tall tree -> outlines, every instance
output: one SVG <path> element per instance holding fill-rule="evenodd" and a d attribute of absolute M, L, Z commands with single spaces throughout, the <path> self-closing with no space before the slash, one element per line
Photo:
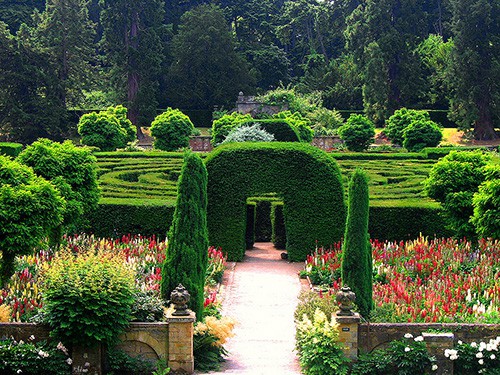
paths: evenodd
<path fill-rule="evenodd" d="M 452 30 L 455 47 L 452 52 L 452 65 L 449 77 L 449 82 L 452 88 L 451 101 L 451 110 L 452 116 L 462 128 L 467 129 L 473 127 L 476 140 L 489 140 L 499 138 L 494 129 L 500 122 L 500 5 L 498 0 L 451 0 L 453 16 Z"/>
<path fill-rule="evenodd" d="M 190 307 L 196 314 L 197 320 L 202 320 L 203 316 L 204 288 L 205 276 L 208 260 L 207 202 L 207 170 L 203 161 L 197 154 L 187 151 L 178 184 L 178 193 L 172 225 L 168 234 L 169 244 L 166 259 L 162 269 L 161 293 L 164 299 L 168 299 L 172 291 L 181 283 L 189 292 L 191 296 Z"/>
<path fill-rule="evenodd" d="M 15 37 L 11 35 L 5 23 L 0 22 L 0 133 L 12 140 L 26 143 L 30 143 L 40 137 L 49 137 L 53 139 L 59 139 L 66 126 L 66 112 L 59 99 L 60 91 L 59 81 L 56 72 L 50 63 L 47 54 L 33 48 L 22 38 Z"/>
<path fill-rule="evenodd" d="M 104 29 L 103 44 L 107 53 L 106 57 L 111 66 L 112 77 L 118 91 L 126 103 L 128 110 L 128 117 L 137 128 L 137 134 L 139 138 L 144 137 L 139 126 L 149 124 L 155 115 L 157 104 L 158 75 L 163 58 L 163 47 L 161 41 L 161 35 L 163 26 L 164 0 L 101 0 L 101 22 Z"/>
<path fill-rule="evenodd" d="M 92 76 L 92 63 L 96 54 L 94 45 L 95 29 L 95 24 L 90 21 L 88 12 L 89 0 L 47 0 L 44 13 L 35 12 L 34 17 L 35 26 L 32 31 L 33 43 L 50 56 L 51 61 L 57 72 L 61 87 L 61 101 L 63 105 L 76 106 L 83 96 L 82 89 L 89 88 Z"/>
<path fill-rule="evenodd" d="M 0 0 L 0 20 L 8 24 L 11 31 L 13 33 L 17 32 L 22 23 L 32 24 L 32 20 L 31 16 L 35 9 L 42 10 L 46 0 Z"/>
<path fill-rule="evenodd" d="M 169 96 L 173 107 L 201 109 L 212 109 L 214 105 L 232 104 L 240 91 L 248 92 L 252 87 L 252 81 L 245 58 L 236 51 L 236 42 L 220 8 L 214 5 L 201 5 L 183 15 L 178 34 L 173 37 L 171 49 L 173 61 L 169 73 Z"/>
<path fill-rule="evenodd" d="M 417 0 L 367 0 L 352 13 L 348 20 L 348 26 L 346 30 L 347 48 L 353 52 L 357 64 L 364 75 L 364 86 L 370 86 L 369 92 L 376 90 L 384 92 L 385 100 L 374 102 L 366 101 L 370 97 L 365 94 L 365 110 L 370 113 L 377 109 L 379 117 L 384 118 L 398 108 L 405 106 L 415 106 L 422 95 L 421 90 L 422 84 L 418 57 L 414 51 L 422 38 L 427 34 L 427 16 L 423 8 L 422 2 Z M 379 62 L 383 62 L 383 66 L 374 70 L 371 59 L 374 53 Z M 377 80 L 383 86 L 379 88 L 373 87 L 373 80 Z M 374 72 L 378 73 L 376 79 L 372 76 Z M 379 75 L 384 75 L 383 80 Z"/>

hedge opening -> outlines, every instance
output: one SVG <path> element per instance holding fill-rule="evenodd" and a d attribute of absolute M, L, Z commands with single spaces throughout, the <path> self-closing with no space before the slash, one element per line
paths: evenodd
<path fill-rule="evenodd" d="M 273 142 L 268 143 L 231 144 L 218 147 L 207 157 L 206 162 L 209 177 L 208 186 L 208 224 L 210 245 L 221 247 L 231 261 L 241 261 L 245 253 L 246 245 L 247 198 L 268 193 L 275 193 L 284 201 L 283 212 L 287 237 L 286 246 L 290 261 L 303 261 L 316 246 L 323 246 L 327 247 L 341 239 L 344 230 L 346 211 L 341 175 L 337 163 L 325 152 L 307 144 Z"/>

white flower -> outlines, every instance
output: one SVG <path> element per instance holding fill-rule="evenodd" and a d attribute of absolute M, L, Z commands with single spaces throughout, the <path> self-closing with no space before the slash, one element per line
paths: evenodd
<path fill-rule="evenodd" d="M 432 367 L 432 371 L 436 371 L 438 369 L 438 365 L 437 364 L 433 364 Z"/>
<path fill-rule="evenodd" d="M 484 360 L 483 359 L 479 359 L 478 362 L 481 366 L 482 365 L 484 364 Z"/>
<path fill-rule="evenodd" d="M 476 358 L 483 358 L 483 353 L 481 352 L 479 352 L 476 354 Z"/>
<path fill-rule="evenodd" d="M 67 358 L 66 361 L 67 364 L 70 365 L 73 363 L 73 362 L 71 358 Z"/>
<path fill-rule="evenodd" d="M 496 358 L 495 354 L 491 354 L 490 359 L 494 360 Z"/>
<path fill-rule="evenodd" d="M 476 348 L 477 347 L 477 343 L 475 342 L 473 342 L 469 345 L 473 348 Z"/>
<path fill-rule="evenodd" d="M 38 353 L 39 356 L 43 358 L 45 358 L 49 357 L 49 353 L 45 352 L 41 350 L 39 350 Z"/>
<path fill-rule="evenodd" d="M 21 374 L 22 372 L 21 368 L 20 370 L 19 368 L 17 371 L 17 374 Z"/>
<path fill-rule="evenodd" d="M 423 336 L 419 336 L 415 337 L 414 341 L 419 342 L 424 340 Z"/>
<path fill-rule="evenodd" d="M 406 333 L 404 336 L 404 338 L 410 339 L 414 337 L 413 336 L 411 333 Z"/>
<path fill-rule="evenodd" d="M 35 341 L 35 336 L 33 335 L 32 334 L 29 338 L 29 340 L 33 341 L 34 339 Z"/>
<path fill-rule="evenodd" d="M 411 351 L 411 348 L 409 347 L 405 347 L 405 352 L 407 352 Z"/>
<path fill-rule="evenodd" d="M 464 343 L 460 340 L 458 340 L 458 345 L 462 345 Z"/>

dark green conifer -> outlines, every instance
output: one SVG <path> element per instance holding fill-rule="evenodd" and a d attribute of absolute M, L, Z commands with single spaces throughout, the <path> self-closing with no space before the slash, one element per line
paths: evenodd
<path fill-rule="evenodd" d="M 185 156 L 178 184 L 178 195 L 172 224 L 168 236 L 169 241 L 166 259 L 162 271 L 162 277 L 161 292 L 164 299 L 169 299 L 172 291 L 181 283 L 189 292 L 191 296 L 189 307 L 196 313 L 197 319 L 201 320 L 203 311 L 205 274 L 207 266 L 208 254 L 208 239 L 206 211 L 207 207 L 207 170 L 201 158 L 188 150 Z"/>
<path fill-rule="evenodd" d="M 369 197 L 367 175 L 361 170 L 357 169 L 352 176 L 349 183 L 348 212 L 343 247 L 342 270 L 342 280 L 344 285 L 348 285 L 356 295 L 356 303 L 359 309 L 360 314 L 366 318 L 368 318 L 373 307 L 372 292 L 372 254 L 368 231 L 369 205 Z"/>

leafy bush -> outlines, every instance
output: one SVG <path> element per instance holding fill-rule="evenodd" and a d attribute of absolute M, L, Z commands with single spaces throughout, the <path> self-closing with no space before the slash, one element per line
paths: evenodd
<path fill-rule="evenodd" d="M 299 356 L 299 361 L 303 372 L 307 375 L 318 375 L 331 374 L 344 375 L 348 373 L 349 366 L 348 365 L 349 360 L 344 355 L 341 344 L 337 342 L 339 337 L 338 326 L 334 318 L 329 321 L 325 313 L 318 309 L 315 312 L 312 320 L 305 315 L 300 320 L 296 322 L 296 345 Z"/>
<path fill-rule="evenodd" d="M 373 122 L 363 115 L 352 114 L 344 125 L 338 128 L 338 132 L 341 138 L 345 143 L 350 151 L 356 151 L 358 152 L 366 150 L 372 142 L 375 135 L 375 131 Z"/>
<path fill-rule="evenodd" d="M 99 343 L 113 343 L 128 325 L 132 317 L 131 309 L 134 302 L 134 292 L 135 288 L 134 271 L 124 263 L 122 258 L 113 254 L 80 249 L 79 253 L 62 252 L 52 260 L 50 267 L 46 267 L 41 275 L 44 299 L 44 307 L 46 322 L 50 325 L 52 330 L 51 334 L 67 344 L 92 345 Z"/>
<path fill-rule="evenodd" d="M 88 113 L 83 115 L 80 119 L 78 125 L 78 132 L 81 137 L 81 142 L 86 145 L 97 147 L 103 151 L 112 151 L 124 146 L 129 142 L 135 140 L 135 130 L 130 122 L 126 117 L 127 109 L 121 105 L 116 107 L 110 107 L 105 111 Z"/>
<path fill-rule="evenodd" d="M 252 121 L 252 115 L 248 114 L 243 115 L 238 112 L 234 112 L 229 114 L 223 114 L 220 118 L 213 120 L 211 135 L 212 133 L 212 138 L 211 142 L 213 146 L 220 144 L 230 132 L 233 129 L 237 127 L 240 123 Z"/>
<path fill-rule="evenodd" d="M 72 234 L 85 229 L 88 223 L 87 216 L 96 209 L 100 195 L 97 179 L 97 166 L 96 159 L 88 148 L 74 146 L 69 140 L 62 143 L 53 142 L 47 139 L 40 139 L 28 147 L 18 156 L 17 160 L 33 168 L 34 172 L 52 182 L 59 190 L 66 201 L 63 224 L 59 233 L 54 233 L 53 240 L 58 241 L 61 235 L 61 231 Z"/>
<path fill-rule="evenodd" d="M 263 129 L 261 127 L 258 123 L 251 125 L 247 125 L 234 128 L 227 136 L 222 143 L 239 142 L 269 142 L 274 141 L 274 136 Z"/>
<path fill-rule="evenodd" d="M 448 349 L 444 352 L 446 357 L 453 361 L 454 372 L 463 375 L 488 374 L 492 375 L 500 373 L 500 358 L 498 355 L 498 350 L 500 342 L 498 337 L 495 339 L 490 339 L 489 342 L 479 342 L 465 343 L 461 341 L 452 349 Z"/>
<path fill-rule="evenodd" d="M 335 300 L 335 296 L 333 295 L 323 293 L 319 294 L 314 291 L 309 290 L 301 292 L 298 298 L 298 303 L 296 309 L 294 313 L 294 319 L 297 321 L 301 320 L 306 315 L 308 319 L 313 320 L 315 312 L 318 310 L 322 311 L 326 316 L 330 316 L 338 310 L 338 306 Z"/>
<path fill-rule="evenodd" d="M 155 292 L 148 290 L 138 290 L 135 294 L 134 302 L 131 308 L 132 321 L 141 322 L 154 322 L 161 321 L 164 315 L 164 302 Z"/>
<path fill-rule="evenodd" d="M 340 113 L 340 112 L 322 107 L 320 107 L 310 114 L 309 118 L 311 119 L 312 127 L 315 136 L 331 136 L 337 134 L 337 129 L 344 124 L 344 119 Z"/>
<path fill-rule="evenodd" d="M 152 374 L 155 367 L 151 361 L 137 357 L 132 357 L 125 352 L 116 348 L 107 351 L 107 355 L 105 369 L 106 369 L 105 373 L 108 375 L 141 375 Z"/>
<path fill-rule="evenodd" d="M 194 129 L 194 126 L 188 116 L 187 116 L 177 109 L 168 108 L 165 112 L 157 116 L 151 124 L 150 132 L 154 139 L 154 148 L 165 151 L 175 151 L 189 146 L 189 137 L 192 133 Z"/>
<path fill-rule="evenodd" d="M 384 128 L 384 132 L 394 145 L 395 144 L 402 146 L 404 138 L 404 131 L 412 122 L 417 121 L 429 121 L 430 119 L 429 113 L 426 111 L 409 109 L 405 108 L 402 108 L 395 111 L 393 115 L 389 117 Z"/>
<path fill-rule="evenodd" d="M 301 115 L 300 112 L 283 111 L 274 115 L 273 118 L 286 120 L 295 129 L 299 136 L 300 141 L 308 143 L 312 141 L 313 135 L 314 133 L 310 126 L 311 124 L 311 120 Z M 285 141 L 282 139 L 277 139 L 280 141 Z"/>
<path fill-rule="evenodd" d="M 0 156 L 0 234 L 0 247 L 2 254 L 0 265 L 0 285 L 3 285 L 14 272 L 14 259 L 16 255 L 30 254 L 39 246 L 43 244 L 52 231 L 62 222 L 65 201 L 60 195 L 57 189 L 52 184 L 41 177 L 37 177 L 31 168 L 16 161 L 12 161 L 9 157 Z"/>
<path fill-rule="evenodd" d="M 439 126 L 435 122 L 428 120 L 415 120 L 406 127 L 403 133 L 403 146 L 408 150 L 412 152 L 417 152 L 426 147 L 433 147 L 438 146 L 442 138 L 442 131 Z"/>
<path fill-rule="evenodd" d="M 283 203 L 273 202 L 271 209 L 271 219 L 272 231 L 271 240 L 277 249 L 286 249 L 286 232 L 284 220 L 283 207 Z"/>
<path fill-rule="evenodd" d="M 237 125 L 239 127 L 244 126 L 248 124 L 259 124 L 262 128 L 264 130 L 274 136 L 274 140 L 280 142 L 298 142 L 302 139 L 300 139 L 299 131 L 286 119 L 255 119 L 248 122 L 243 122 Z"/>
<path fill-rule="evenodd" d="M 500 165 L 497 164 L 489 166 L 485 166 L 484 171 L 486 180 L 478 187 L 478 192 L 474 194 L 472 204 L 473 202 L 474 212 L 471 221 L 475 226 L 477 233 L 484 237 L 491 237 L 495 239 L 500 239 Z"/>
<path fill-rule="evenodd" d="M 71 374 L 71 360 L 65 347 L 60 344 L 56 345 L 44 342 L 18 342 L 12 339 L 0 340 L 0 372 L 4 375 L 15 375 L 19 374 L 36 375 L 58 375 Z"/>
<path fill-rule="evenodd" d="M 17 157 L 22 150 L 23 149 L 23 145 L 19 143 L 1 142 L 0 143 L 0 155 L 11 156 L 13 157 Z"/>

